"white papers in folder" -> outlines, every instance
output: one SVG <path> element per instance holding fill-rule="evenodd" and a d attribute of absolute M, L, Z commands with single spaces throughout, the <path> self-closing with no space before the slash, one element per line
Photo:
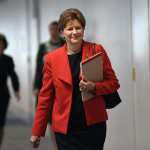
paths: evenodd
<path fill-rule="evenodd" d="M 87 80 L 95 82 L 98 82 L 103 80 L 103 62 L 102 58 L 101 53 L 98 53 L 88 58 L 82 62 L 81 63 L 80 65 L 82 74 L 86 79 Z M 81 92 L 82 97 L 82 101 L 84 101 L 89 100 L 95 96 L 94 92 Z"/>

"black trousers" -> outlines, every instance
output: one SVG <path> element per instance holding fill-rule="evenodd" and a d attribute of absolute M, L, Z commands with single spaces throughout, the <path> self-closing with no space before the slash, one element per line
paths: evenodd
<path fill-rule="evenodd" d="M 6 116 L 8 108 L 9 102 L 9 96 L 0 96 L 0 128 L 3 128 L 5 124 L 6 120 Z"/>
<path fill-rule="evenodd" d="M 105 140 L 106 136 L 106 122 L 102 122 L 104 123 L 101 123 L 87 127 L 86 130 L 77 132 L 75 133 L 67 133 L 67 135 L 66 135 L 59 133 L 55 132 L 55 136 L 57 145 L 58 146 L 58 150 L 103 150 Z"/>

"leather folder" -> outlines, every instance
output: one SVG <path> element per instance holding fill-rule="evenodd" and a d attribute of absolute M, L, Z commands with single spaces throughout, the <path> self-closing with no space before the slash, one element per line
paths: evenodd
<path fill-rule="evenodd" d="M 90 81 L 97 82 L 104 80 L 103 79 L 103 62 L 102 58 L 101 53 L 98 53 L 86 59 L 82 62 L 80 63 L 81 73 L 85 79 Z M 82 97 L 82 101 L 84 101 L 89 100 L 95 96 L 94 91 L 93 93 L 91 92 L 81 92 Z"/>

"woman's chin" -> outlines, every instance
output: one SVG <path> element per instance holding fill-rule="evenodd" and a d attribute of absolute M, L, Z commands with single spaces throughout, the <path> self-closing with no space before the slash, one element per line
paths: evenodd
<path fill-rule="evenodd" d="M 76 44 L 81 43 L 81 40 L 71 40 L 72 45 L 73 44 Z"/>

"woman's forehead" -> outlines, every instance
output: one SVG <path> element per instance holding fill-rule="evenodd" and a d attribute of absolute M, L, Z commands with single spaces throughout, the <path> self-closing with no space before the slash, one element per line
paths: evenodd
<path fill-rule="evenodd" d="M 69 26 L 75 26 L 73 25 L 77 26 L 81 26 L 81 23 L 76 19 L 72 20 L 71 20 L 67 22 L 66 27 Z"/>

